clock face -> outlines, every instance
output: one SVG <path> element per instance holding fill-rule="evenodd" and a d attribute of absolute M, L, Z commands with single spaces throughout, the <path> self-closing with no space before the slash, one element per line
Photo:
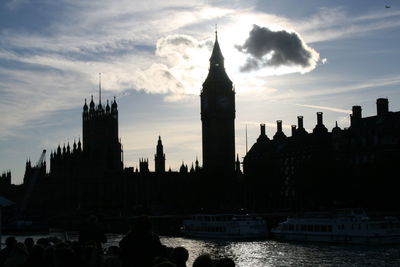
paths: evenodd
<path fill-rule="evenodd" d="M 228 108 L 229 104 L 229 100 L 228 97 L 224 96 L 222 96 L 218 98 L 217 102 L 219 107 L 223 108 L 224 109 Z"/>

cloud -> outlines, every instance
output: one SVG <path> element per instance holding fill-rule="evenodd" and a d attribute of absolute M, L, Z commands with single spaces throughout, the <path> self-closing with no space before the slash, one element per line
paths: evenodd
<path fill-rule="evenodd" d="M 352 13 L 348 13 L 346 9 L 342 8 L 321 8 L 319 11 L 307 19 L 293 20 L 288 23 L 288 26 L 292 28 L 296 28 L 297 31 L 302 33 L 302 35 L 308 43 L 315 43 L 341 39 L 368 34 L 374 31 L 379 31 L 387 29 L 399 27 L 400 23 L 400 11 L 396 10 L 391 11 L 385 10 L 375 10 L 371 13 L 356 15 Z"/>
<path fill-rule="evenodd" d="M 310 105 L 300 104 L 296 104 L 296 105 L 304 107 L 313 108 L 313 109 L 326 110 L 341 113 L 351 114 L 353 112 L 350 110 L 342 109 L 331 107 L 326 106 Z"/>
<path fill-rule="evenodd" d="M 265 27 L 261 27 L 257 25 L 254 25 L 243 45 L 236 45 L 237 50 L 247 55 L 246 63 L 241 66 L 241 72 L 247 72 L 257 70 L 267 67 L 279 68 L 280 67 L 296 67 L 293 72 L 297 72 L 298 71 L 302 73 L 309 72 L 315 68 L 319 59 L 319 54 L 313 49 L 303 42 L 299 35 L 294 32 L 289 32 L 285 30 L 273 31 Z"/>

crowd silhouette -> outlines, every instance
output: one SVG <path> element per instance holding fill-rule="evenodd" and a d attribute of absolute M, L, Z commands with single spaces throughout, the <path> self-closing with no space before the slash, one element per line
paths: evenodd
<path fill-rule="evenodd" d="M 35 243 L 33 239 L 28 237 L 22 242 L 18 242 L 14 236 L 7 237 L 5 241 L 5 246 L 0 252 L 0 267 L 118 267 L 186 267 L 189 256 L 189 251 L 183 247 L 170 248 L 162 244 L 158 235 L 153 232 L 150 219 L 146 216 L 141 216 L 135 220 L 130 230 L 120 241 L 118 246 L 110 246 L 106 249 L 103 249 L 103 245 L 107 242 L 105 232 L 95 216 L 90 216 L 80 230 L 78 240 L 74 241 L 66 240 L 61 240 L 57 238 L 39 238 Z M 193 263 L 192 267 L 235 267 L 234 261 L 230 258 L 214 259 L 208 254 L 204 254 L 197 257 Z"/>

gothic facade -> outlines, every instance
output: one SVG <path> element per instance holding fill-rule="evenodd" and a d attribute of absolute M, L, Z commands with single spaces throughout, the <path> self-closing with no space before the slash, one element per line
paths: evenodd
<path fill-rule="evenodd" d="M 390 173 L 396 173 L 396 164 L 400 159 L 400 112 L 390 112 L 388 108 L 388 99 L 380 98 L 377 102 L 377 115 L 363 118 L 360 106 L 353 106 L 350 117 L 351 123 L 350 127 L 342 129 L 336 125 L 330 133 L 323 123 L 322 111 L 317 113 L 317 123 L 313 131 L 309 133 L 304 129 L 302 116 L 298 116 L 298 125 L 292 125 L 292 136 L 286 137 L 282 132 L 282 121 L 277 121 L 277 130 L 272 139 L 266 135 L 265 125 L 261 125 L 261 131 L 260 135 L 245 157 L 243 163 L 245 178 L 247 182 L 247 207 L 251 209 L 272 210 L 292 209 L 296 210 L 301 209 L 315 210 L 336 207 L 367 207 L 373 209 L 397 209 L 396 203 L 400 200 L 397 193 L 397 181 L 396 176 Z"/>
<path fill-rule="evenodd" d="M 335 206 L 385 207 L 399 209 L 394 204 L 400 200 L 397 193 L 397 181 L 394 175 L 400 156 L 400 112 L 389 112 L 387 99 L 377 99 L 377 115 L 363 118 L 361 106 L 354 106 L 349 128 L 342 129 L 337 126 L 330 131 L 324 125 L 322 112 L 317 112 L 317 123 L 311 133 L 304 128 L 302 116 L 298 116 L 298 124 L 292 126 L 291 136 L 286 136 L 282 129 L 282 121 L 278 120 L 276 133 L 269 138 L 265 125 L 261 124 L 260 135 L 243 160 L 243 174 L 239 157 L 235 158 L 235 136 L 234 132 L 235 110 L 235 94 L 232 83 L 225 71 L 223 56 L 216 36 L 211 58 L 209 72 L 200 94 L 201 110 L 203 167 L 197 160 L 190 167 L 182 161 L 179 171 L 165 170 L 166 157 L 160 135 L 157 140 L 154 159 L 155 172 L 150 171 L 148 158 L 139 158 L 139 168 L 123 167 L 123 150 L 118 134 L 118 107 L 115 97 L 110 106 L 108 100 L 105 106 L 101 103 L 101 92 L 96 105 L 91 97 L 89 105 L 85 102 L 82 113 L 82 139 L 55 149 L 50 156 L 50 171 L 46 174 L 46 165 L 33 166 L 27 161 L 24 183 L 15 195 L 20 197 L 27 184 L 31 183 L 31 176 L 38 176 L 28 207 L 29 213 L 60 217 L 93 212 L 111 215 L 137 214 L 144 211 L 151 213 L 191 213 L 203 210 L 213 211 L 245 209 L 252 211 L 268 211 L 314 209 L 323 209 Z M 11 174 L 3 174 L 0 179 L 0 189 L 8 186 Z"/>

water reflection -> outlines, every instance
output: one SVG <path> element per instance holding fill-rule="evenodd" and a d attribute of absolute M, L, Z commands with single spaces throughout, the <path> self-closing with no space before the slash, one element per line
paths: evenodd
<path fill-rule="evenodd" d="M 250 242 L 236 241 L 230 242 L 207 240 L 197 240 L 182 238 L 173 238 L 163 237 L 162 242 L 168 246 L 184 246 L 189 250 L 190 254 L 189 262 L 188 266 L 190 266 L 196 257 L 203 253 L 208 253 L 216 257 L 223 257 L 227 256 L 233 258 L 238 267 L 287 266 L 400 266 L 400 246 L 382 246 L 378 247 L 346 245 L 317 244 L 303 243 L 286 243 L 274 241 L 256 241 Z"/>
<path fill-rule="evenodd" d="M 187 266 L 191 266 L 195 258 L 204 253 L 210 253 L 214 258 L 227 257 L 231 257 L 235 262 L 237 267 L 292 266 L 400 266 L 400 246 L 364 246 L 323 244 L 305 243 L 286 243 L 268 240 L 264 241 L 237 241 L 203 240 L 174 237 L 161 237 L 162 243 L 169 247 L 184 246 L 189 252 L 189 258 Z M 118 234 L 107 234 L 108 241 L 104 248 L 106 248 L 112 245 L 117 245 L 123 236 Z M 77 240 L 77 233 L 68 233 L 69 240 Z M 17 240 L 22 241 L 28 236 L 18 236 Z M 33 236 L 35 241 L 44 235 Z M 58 236 L 61 240 L 65 235 L 62 232 Z M 3 236 L 3 243 L 6 237 L 7 236 Z M 51 236 L 57 236 L 55 233 Z"/>

